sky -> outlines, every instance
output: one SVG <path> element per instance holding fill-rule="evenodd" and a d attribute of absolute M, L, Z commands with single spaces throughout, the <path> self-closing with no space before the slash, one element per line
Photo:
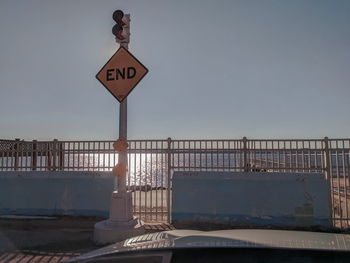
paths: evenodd
<path fill-rule="evenodd" d="M 0 139 L 51 140 L 115 140 L 118 136 L 119 104 L 95 77 L 97 73 L 119 47 L 111 32 L 113 26 L 112 13 L 119 8 L 131 16 L 131 29 L 130 52 L 148 68 L 149 72 L 128 97 L 128 139 L 214 139 L 259 138 L 350 138 L 349 100 L 350 92 L 350 1 L 296 0 L 263 0 L 201 1 L 179 0 L 175 1 L 143 0 L 114 1 L 64 0 L 60 1 L 0 0 Z"/>

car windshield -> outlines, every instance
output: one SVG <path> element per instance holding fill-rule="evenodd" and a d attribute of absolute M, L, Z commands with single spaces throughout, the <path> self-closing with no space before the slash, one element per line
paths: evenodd
<path fill-rule="evenodd" d="M 347 249 L 350 220 L 350 125 L 348 116 L 350 72 L 350 2 L 341 0 L 329 1 L 245 0 L 225 1 L 157 1 L 58 1 L 30 0 L 0 2 L 0 262 L 64 261 L 116 242 L 113 251 L 134 254 L 143 246 L 168 249 L 216 246 L 222 247 L 252 246 L 257 240 L 268 247 L 268 240 L 286 250 L 287 243 L 299 249 L 299 237 L 309 244 L 308 249 Z M 270 230 L 270 232 L 229 232 L 233 230 Z M 308 236 L 308 231 L 332 235 L 328 236 Z M 278 230 L 290 233 L 273 238 Z M 131 247 L 137 251 L 123 250 Z"/>

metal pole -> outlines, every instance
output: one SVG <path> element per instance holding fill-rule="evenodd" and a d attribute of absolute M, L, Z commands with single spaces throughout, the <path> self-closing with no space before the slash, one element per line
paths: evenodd
<path fill-rule="evenodd" d="M 249 170 L 247 159 L 247 138 L 245 137 L 243 137 L 243 170 L 244 172 L 248 172 Z"/>
<path fill-rule="evenodd" d="M 59 140 L 55 139 L 53 141 L 52 153 L 53 159 L 53 166 L 52 168 L 54 172 L 57 168 L 57 151 L 58 153 L 57 148 L 58 141 Z"/>
<path fill-rule="evenodd" d="M 171 159 L 171 143 L 172 141 L 170 137 L 167 140 L 167 222 L 170 223 L 171 223 L 171 190 L 172 192 L 171 185 L 171 166 L 172 168 Z"/>
<path fill-rule="evenodd" d="M 127 98 L 126 98 L 120 103 L 119 108 L 119 139 L 127 140 Z M 126 186 L 126 182 L 127 170 L 122 176 L 118 176 L 117 179 L 117 188 L 118 192 L 126 192 L 127 188 Z M 128 159 L 127 152 L 126 150 L 121 152 L 118 155 L 118 163 L 121 164 L 125 167 L 127 167 L 128 163 Z M 128 43 L 120 43 L 120 47 L 121 46 L 128 50 Z M 130 15 L 126 13 L 126 17 L 129 21 L 130 19 Z"/>
<path fill-rule="evenodd" d="M 21 139 L 17 138 L 14 140 L 16 141 L 14 145 L 15 149 L 14 155 L 15 159 L 14 169 L 17 170 L 18 170 L 19 163 L 19 159 L 20 145 L 20 140 Z"/>
<path fill-rule="evenodd" d="M 331 169 L 330 165 L 331 165 L 330 159 L 329 142 L 329 138 L 325 136 L 323 141 L 324 143 L 324 167 L 326 179 L 328 184 L 329 202 L 330 215 L 329 215 L 332 226 L 335 226 L 335 222 L 333 219 L 335 215 L 334 210 L 334 193 L 332 190 L 332 186 L 333 184 L 331 176 Z"/>
<path fill-rule="evenodd" d="M 31 163 L 32 170 L 36 170 L 37 168 L 37 140 L 33 140 L 32 143 L 32 165 Z"/>
<path fill-rule="evenodd" d="M 127 140 L 127 98 L 125 98 L 121 104 L 120 102 L 119 111 L 119 139 Z M 118 192 L 125 192 L 126 190 L 126 173 L 122 176 L 117 177 L 117 182 Z M 119 163 L 123 165 L 125 167 L 127 167 L 128 160 L 127 157 L 127 151 L 122 151 L 124 152 L 119 153 L 118 162 Z"/>
<path fill-rule="evenodd" d="M 117 191 L 113 191 L 111 198 L 111 202 L 109 219 L 96 223 L 94 229 L 94 239 L 96 243 L 104 244 L 119 241 L 132 236 L 140 235 L 144 233 L 144 228 L 140 222 L 135 218 L 133 216 L 133 212 L 132 195 L 131 191 L 127 191 L 126 182 L 128 160 L 127 151 L 128 146 L 127 141 L 127 101 L 126 98 L 120 103 L 119 118 L 119 138 L 113 145 L 114 149 L 118 152 L 118 164 L 113 168 L 112 172 L 118 178 L 114 181 L 117 183 Z M 126 49 L 128 49 L 128 43 L 121 43 L 120 45 Z M 125 15 L 126 19 L 130 20 L 130 15 Z"/>

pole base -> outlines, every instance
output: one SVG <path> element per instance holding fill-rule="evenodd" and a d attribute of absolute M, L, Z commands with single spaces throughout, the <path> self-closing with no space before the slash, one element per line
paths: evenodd
<path fill-rule="evenodd" d="M 101 245 L 109 244 L 124 240 L 128 238 L 144 234 L 145 230 L 144 227 L 143 222 L 135 218 L 129 221 L 125 222 L 114 222 L 109 219 L 107 220 L 101 221 L 95 224 L 94 229 L 94 243 Z"/>
<path fill-rule="evenodd" d="M 94 229 L 94 239 L 95 243 L 102 245 L 112 243 L 126 239 L 135 236 L 144 234 L 144 227 L 142 222 L 136 218 L 133 217 L 132 204 L 132 192 L 122 192 L 114 191 L 111 196 L 111 200 L 110 215 L 109 219 L 96 223 Z"/>

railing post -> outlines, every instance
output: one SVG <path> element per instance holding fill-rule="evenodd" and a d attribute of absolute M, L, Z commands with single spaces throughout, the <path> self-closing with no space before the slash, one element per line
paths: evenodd
<path fill-rule="evenodd" d="M 244 172 L 248 172 L 249 171 L 248 167 L 249 168 L 248 166 L 247 159 L 247 138 L 245 137 L 243 137 L 243 170 Z"/>
<path fill-rule="evenodd" d="M 0 143 L 0 157 L 2 162 L 1 163 L 3 166 L 3 161 L 4 163 L 3 159 L 5 156 L 6 147 L 3 143 L 3 146 L 1 140 Z M 5 168 L 0 166 L 0 171 L 5 170 L 3 169 Z"/>
<path fill-rule="evenodd" d="M 46 154 L 46 170 L 50 171 L 51 169 L 51 162 L 52 164 L 51 159 L 52 155 L 51 150 L 52 146 L 51 148 L 51 144 L 50 142 L 46 142 L 46 143 L 42 145 L 47 149 Z"/>
<path fill-rule="evenodd" d="M 172 161 L 171 154 L 171 145 L 172 141 L 170 137 L 167 140 L 167 211 L 168 215 L 167 220 L 168 218 L 168 223 L 171 223 L 171 201 L 170 203 L 171 194 L 170 194 L 172 189 L 171 188 L 171 159 Z"/>
<path fill-rule="evenodd" d="M 14 164 L 14 170 L 18 171 L 16 170 L 18 170 L 19 156 L 20 144 L 20 140 L 21 139 L 17 138 L 15 140 L 14 151 L 15 149 L 14 155 L 15 159 Z"/>
<path fill-rule="evenodd" d="M 57 166 L 57 144 L 58 140 L 56 139 L 54 139 L 53 142 L 52 153 L 53 159 L 52 166 L 52 170 L 55 171 Z"/>
<path fill-rule="evenodd" d="M 32 143 L 32 155 L 31 160 L 32 162 L 31 167 L 32 165 L 32 170 L 36 170 L 37 168 L 37 140 L 33 140 Z"/>
<path fill-rule="evenodd" d="M 330 138 L 326 137 L 324 139 L 324 153 L 325 167 L 326 179 L 330 181 L 330 171 L 331 173 L 330 166 L 330 161 L 329 144 L 329 139 Z"/>
<path fill-rule="evenodd" d="M 335 222 L 333 221 L 334 211 L 334 196 L 332 196 L 332 184 L 333 184 L 331 176 L 331 167 L 330 158 L 329 143 L 329 139 L 328 137 L 324 137 L 324 164 L 325 176 L 327 181 L 328 187 L 329 197 L 330 217 L 330 222 L 333 223 L 333 227 Z"/>
<path fill-rule="evenodd" d="M 59 170 L 63 170 L 64 168 L 64 144 L 65 143 L 61 142 L 59 144 Z"/>

